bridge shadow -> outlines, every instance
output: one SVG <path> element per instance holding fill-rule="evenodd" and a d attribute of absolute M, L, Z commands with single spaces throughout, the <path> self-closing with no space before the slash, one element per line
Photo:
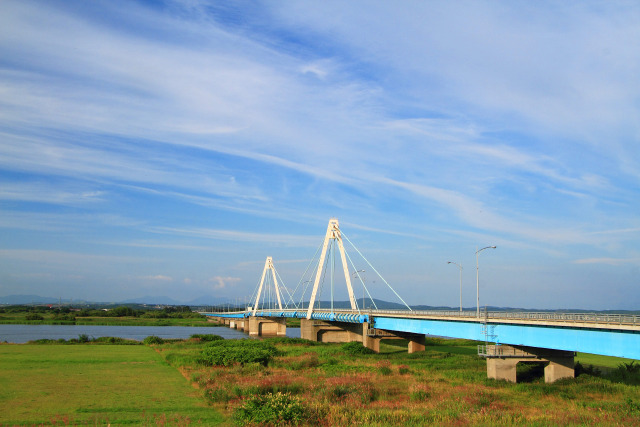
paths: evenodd
<path fill-rule="evenodd" d="M 545 362 L 519 362 L 516 366 L 516 383 L 523 383 L 544 382 L 544 370 L 547 363 Z"/>
<path fill-rule="evenodd" d="M 382 339 L 380 343 L 380 353 L 389 354 L 398 354 L 407 352 L 408 344 L 408 340 L 404 339 L 398 339 L 386 340 Z"/>
<path fill-rule="evenodd" d="M 621 363 L 615 368 L 605 366 L 589 365 L 583 365 L 579 362 L 576 363 L 575 370 L 576 377 L 585 376 L 598 378 L 612 383 L 636 386 L 640 385 L 640 364 L 635 361 L 631 361 L 630 363 Z"/>

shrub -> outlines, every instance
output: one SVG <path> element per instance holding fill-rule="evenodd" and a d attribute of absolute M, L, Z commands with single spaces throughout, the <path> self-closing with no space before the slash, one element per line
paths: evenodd
<path fill-rule="evenodd" d="M 28 341 L 28 344 L 58 344 L 59 342 L 59 340 L 49 339 L 36 339 L 38 340 L 34 340 Z M 62 340 L 65 342 L 67 341 Z"/>
<path fill-rule="evenodd" d="M 589 365 L 583 366 L 580 362 L 576 362 L 574 369 L 575 373 L 576 378 L 577 377 L 583 374 L 599 377 L 602 373 L 599 368 L 592 366 L 594 365 Z"/>
<path fill-rule="evenodd" d="M 378 369 L 378 371 L 381 375 L 386 376 L 390 375 L 392 374 L 392 370 L 390 367 L 386 366 L 380 366 Z"/>
<path fill-rule="evenodd" d="M 230 366 L 236 364 L 259 363 L 266 366 L 272 358 L 279 354 L 278 350 L 271 344 L 267 342 L 254 340 L 219 340 L 208 343 L 202 353 L 202 362 L 207 365 Z"/>
<path fill-rule="evenodd" d="M 222 402 L 227 402 L 232 398 L 229 394 L 225 389 L 221 388 L 214 388 L 210 389 L 206 389 L 204 392 L 204 395 L 207 400 L 213 403 Z"/>
<path fill-rule="evenodd" d="M 420 389 L 419 389 L 412 391 L 410 394 L 410 398 L 412 401 L 419 402 L 423 402 L 428 400 L 430 396 L 430 392 Z"/>
<path fill-rule="evenodd" d="M 25 316 L 26 321 L 27 320 L 43 320 L 44 318 L 40 315 L 36 313 L 30 313 Z"/>
<path fill-rule="evenodd" d="M 296 345 L 311 346 L 318 345 L 319 343 L 300 338 L 284 337 L 273 337 L 265 339 L 268 342 L 274 344 L 283 344 Z"/>
<path fill-rule="evenodd" d="M 138 345 L 141 343 L 138 341 L 116 337 L 100 337 L 94 339 L 93 342 L 98 343 L 118 344 L 125 345 Z"/>
<path fill-rule="evenodd" d="M 355 341 L 342 344 L 341 349 L 346 353 L 350 355 L 354 355 L 371 354 L 375 353 L 374 351 L 362 345 L 362 343 Z"/>
<path fill-rule="evenodd" d="M 234 416 L 235 421 L 241 425 L 255 424 L 260 425 L 295 425 L 309 422 L 314 418 L 313 412 L 304 405 L 301 400 L 287 393 L 279 393 L 254 396 L 246 400 L 244 404 L 235 411 Z"/>
<path fill-rule="evenodd" d="M 640 364 L 635 363 L 635 361 L 631 361 L 630 363 L 622 363 L 614 370 L 607 375 L 607 378 L 614 381 L 632 385 L 640 385 Z"/>
<path fill-rule="evenodd" d="M 189 337 L 192 339 L 198 339 L 203 342 L 209 342 L 214 341 L 223 340 L 224 338 L 218 335 L 210 334 L 193 334 Z"/>
<path fill-rule="evenodd" d="M 118 317 L 133 316 L 137 316 L 139 313 L 135 310 L 130 307 L 124 306 L 118 306 L 120 307 L 116 307 L 108 312 L 107 312 L 109 316 Z"/>
<path fill-rule="evenodd" d="M 53 316 L 53 320 L 58 321 L 67 321 L 74 322 L 76 319 L 75 315 L 67 313 L 67 314 L 58 313 Z"/>
<path fill-rule="evenodd" d="M 157 344 L 162 344 L 165 342 L 164 339 L 161 338 L 157 336 L 147 336 L 143 341 L 143 343 L 146 345 Z"/>
<path fill-rule="evenodd" d="M 404 374 L 408 374 L 411 372 L 409 367 L 406 365 L 400 365 L 399 367 L 398 365 L 398 370 L 399 374 L 404 375 Z"/>
<path fill-rule="evenodd" d="M 91 339 L 87 336 L 89 335 L 84 334 L 80 334 L 78 337 L 78 342 L 81 343 L 86 343 L 91 341 Z"/>
<path fill-rule="evenodd" d="M 348 400 L 354 403 L 368 404 L 378 399 L 378 391 L 373 384 L 365 380 L 356 383 L 342 382 L 329 387 L 325 393 L 326 398 L 329 402 L 344 401 Z"/>

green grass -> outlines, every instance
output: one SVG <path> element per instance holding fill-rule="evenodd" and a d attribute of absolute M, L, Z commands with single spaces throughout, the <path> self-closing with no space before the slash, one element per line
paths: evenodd
<path fill-rule="evenodd" d="M 583 353 L 577 353 L 574 361 L 579 362 L 583 365 L 592 365 L 599 368 L 615 368 L 624 363 L 630 363 L 633 359 L 622 358 L 605 356 Z"/>
<path fill-rule="evenodd" d="M 486 361 L 476 355 L 476 343 L 471 341 L 428 339 L 425 351 L 407 355 L 406 340 L 389 340 L 381 343 L 380 354 L 353 355 L 341 344 L 312 343 L 288 338 L 276 338 L 255 343 L 275 345 L 279 353 L 267 364 L 251 363 L 222 367 L 202 364 L 202 350 L 217 345 L 199 339 L 169 340 L 150 345 L 123 346 L 106 344 L 50 345 L 0 345 L 0 425 L 101 425 L 114 424 L 157 425 L 208 425 L 242 423 L 263 415 L 285 417 L 291 407 L 301 413 L 308 424 L 385 426 L 398 425 L 640 425 L 640 392 L 634 367 L 623 373 L 615 368 L 629 360 L 581 354 L 577 358 L 581 363 L 613 368 L 601 376 L 588 374 L 546 385 L 541 378 L 528 383 L 515 384 L 486 379 Z"/>
<path fill-rule="evenodd" d="M 222 422 L 222 416 L 214 410 L 207 407 L 201 396 L 176 369 L 171 367 L 153 349 L 146 346 L 90 345 L 66 346 L 21 345 L 0 345 L 0 425 L 81 424 L 101 425 L 112 424 L 126 424 L 213 425 Z"/>

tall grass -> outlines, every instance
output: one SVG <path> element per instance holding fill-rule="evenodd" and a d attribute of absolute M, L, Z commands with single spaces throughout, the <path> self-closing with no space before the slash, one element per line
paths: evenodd
<path fill-rule="evenodd" d="M 279 352 L 266 364 L 249 364 L 230 367 L 199 367 L 195 364 L 189 368 L 198 373 L 197 382 L 212 405 L 231 417 L 251 399 L 269 394 L 283 393 L 296 399 L 322 418 L 316 421 L 324 425 L 510 425 L 585 425 L 602 423 L 628 425 L 640 423 L 640 392 L 628 377 L 636 366 L 625 367 L 626 383 L 613 378 L 599 377 L 584 373 L 577 378 L 546 385 L 539 377 L 528 383 L 514 384 L 486 379 L 486 361 L 476 356 L 475 342 L 430 339 L 426 351 L 409 355 L 398 341 L 382 342 L 380 354 L 361 354 L 361 344 L 308 344 L 299 340 L 281 339 L 267 339 L 263 341 L 275 346 Z M 161 346 L 168 353 L 175 344 Z"/>

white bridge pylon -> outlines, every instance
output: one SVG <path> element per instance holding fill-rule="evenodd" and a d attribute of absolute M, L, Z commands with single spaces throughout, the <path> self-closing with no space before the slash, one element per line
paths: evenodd
<path fill-rule="evenodd" d="M 352 310 L 357 310 L 357 306 L 356 301 L 351 283 L 344 247 L 338 221 L 337 219 L 331 219 L 328 225 L 319 261 L 312 292 L 308 307 L 306 318 L 311 319 L 314 307 L 316 296 L 321 278 L 327 250 L 330 240 L 336 240 L 338 244 L 344 272 L 346 284 L 348 289 L 349 297 Z"/>
<path fill-rule="evenodd" d="M 255 302 L 253 309 L 253 313 L 254 317 L 259 306 L 259 305 L 264 283 L 269 269 L 271 272 L 279 309 L 282 310 L 282 306 L 280 293 L 277 279 L 275 269 L 273 263 L 272 257 L 267 257 L 265 263 L 260 283 Z"/>

